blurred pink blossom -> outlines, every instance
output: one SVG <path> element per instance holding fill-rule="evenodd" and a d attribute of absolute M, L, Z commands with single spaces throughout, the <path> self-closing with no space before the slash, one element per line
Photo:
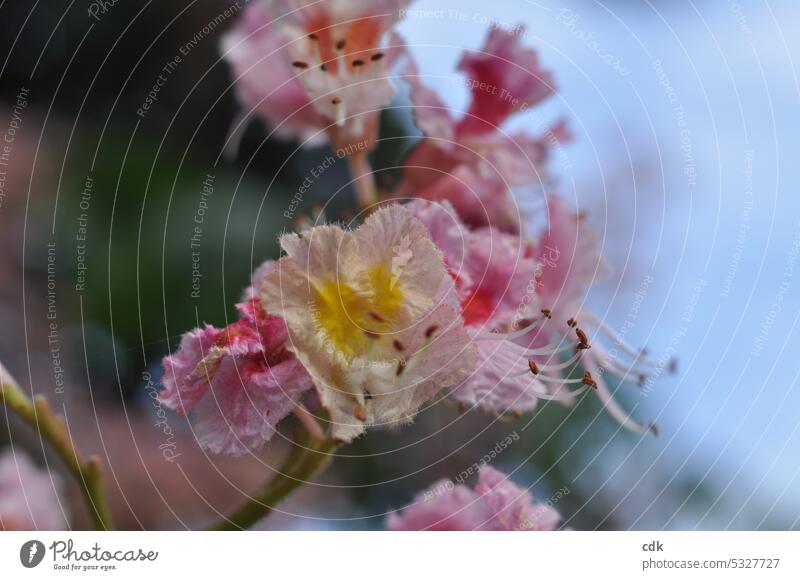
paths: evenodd
<path fill-rule="evenodd" d="M 223 53 L 234 69 L 234 82 L 239 100 L 246 109 L 256 111 L 274 126 L 278 134 L 321 140 L 327 135 L 336 147 L 372 148 L 376 135 L 379 110 L 388 104 L 396 90 L 388 70 L 402 50 L 402 41 L 390 30 L 410 0 L 385 0 L 366 2 L 351 0 L 335 0 L 323 2 L 260 0 L 248 6 L 243 17 L 222 40 Z"/>
<path fill-rule="evenodd" d="M 257 450 L 272 437 L 278 422 L 293 411 L 303 393 L 312 387 L 311 378 L 287 347 L 287 328 L 282 318 L 266 313 L 257 297 L 237 305 L 243 318 L 221 330 L 208 325 L 184 334 L 178 352 L 164 359 L 164 389 L 159 397 L 165 404 L 180 414 L 192 413 L 195 436 L 201 446 L 214 453 L 242 455 L 251 450 Z"/>
<path fill-rule="evenodd" d="M 58 475 L 44 471 L 35 466 L 26 454 L 11 449 L 0 454 L 0 529 L 7 531 L 14 530 L 65 530 L 68 526 L 65 513 L 66 506 L 58 499 L 62 492 L 62 482 Z"/>
<path fill-rule="evenodd" d="M 550 531 L 555 530 L 561 518 L 557 511 L 549 505 L 535 503 L 531 492 L 516 485 L 504 474 L 487 465 L 480 470 L 478 483 L 473 490 L 463 485 L 455 485 L 448 480 L 439 481 L 428 490 L 416 496 L 413 503 L 399 511 L 388 516 L 387 529 L 394 531 L 415 531 L 419 530 L 442 531 Z"/>
<path fill-rule="evenodd" d="M 421 83 L 416 66 L 412 63 L 406 69 L 406 79 L 410 83 L 416 121 L 424 136 L 406 158 L 403 183 L 397 193 L 402 196 L 412 195 L 436 201 L 449 200 L 466 223 L 472 226 L 491 225 L 504 231 L 518 232 L 523 218 L 509 190 L 523 186 L 544 189 L 548 183 L 544 168 L 550 147 L 570 138 L 565 126 L 561 122 L 541 136 L 533 137 L 523 132 L 509 134 L 500 127 L 512 114 L 532 108 L 555 91 L 551 73 L 542 69 L 535 51 L 520 45 L 519 34 L 493 28 L 481 50 L 464 54 L 458 68 L 466 74 L 471 93 L 471 102 L 466 113 L 457 121 L 436 93 Z"/>

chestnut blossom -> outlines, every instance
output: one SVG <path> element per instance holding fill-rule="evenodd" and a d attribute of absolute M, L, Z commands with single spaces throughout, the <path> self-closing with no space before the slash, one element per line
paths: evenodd
<path fill-rule="evenodd" d="M 68 526 L 65 513 L 65 505 L 58 499 L 62 492 L 62 480 L 57 474 L 49 473 L 35 466 L 26 454 L 13 450 L 6 450 L 0 457 L 0 530 L 8 531 L 37 530 L 65 530 Z"/>
<path fill-rule="evenodd" d="M 322 405 L 329 411 L 333 436 L 348 442 L 363 432 L 366 425 L 411 421 L 419 406 L 443 389 L 454 386 L 468 376 L 474 363 L 474 350 L 458 310 L 443 298 L 452 284 L 441 256 L 424 225 L 403 206 L 392 204 L 371 214 L 360 227 L 351 232 L 334 225 L 318 226 L 300 235 L 286 233 L 279 242 L 286 254 L 265 278 L 261 288 L 261 298 L 270 311 L 282 314 L 289 328 L 289 347 L 313 377 Z"/>
<path fill-rule="evenodd" d="M 416 531 L 420 530 L 441 531 L 550 531 L 555 530 L 561 518 L 554 508 L 546 504 L 536 504 L 530 491 L 516 485 L 504 474 L 487 465 L 479 471 L 479 481 L 473 490 L 464 485 L 455 485 L 449 480 L 439 481 L 428 490 L 418 495 L 410 505 L 388 516 L 387 529 L 394 531 Z"/>
<path fill-rule="evenodd" d="M 451 390 L 451 396 L 465 407 L 478 407 L 497 414 L 530 412 L 542 400 L 554 400 L 571 405 L 577 396 L 593 388 L 611 415 L 627 428 L 641 432 L 648 427 L 628 417 L 615 400 L 603 378 L 605 371 L 624 379 L 637 378 L 645 359 L 637 355 L 633 361 L 613 360 L 600 344 L 594 345 L 576 320 L 596 324 L 598 320 L 582 306 L 588 287 L 605 269 L 600 256 L 599 238 L 589 224 L 557 197 L 551 196 L 547 199 L 549 222 L 535 242 L 488 227 L 469 229 L 461 222 L 451 204 L 416 200 L 407 205 L 409 210 L 423 222 L 442 253 L 456 287 L 465 324 L 476 348 L 477 362 L 472 375 Z M 569 377 L 581 364 L 586 372 L 574 378 Z M 632 349 L 612 336 L 622 349 L 632 353 Z"/>
<path fill-rule="evenodd" d="M 159 398 L 169 407 L 183 415 L 191 413 L 194 433 L 200 445 L 211 452 L 238 455 L 260 449 L 272 436 L 279 421 L 295 410 L 303 393 L 312 387 L 311 378 L 300 363 L 287 348 L 287 328 L 282 318 L 266 313 L 259 298 L 250 298 L 237 306 L 242 318 L 221 330 L 209 325 L 184 334 L 177 352 L 164 359 L 163 389 Z"/>
<path fill-rule="evenodd" d="M 548 184 L 544 166 L 550 146 L 569 138 L 565 126 L 560 123 L 538 138 L 522 132 L 507 134 L 500 126 L 513 114 L 531 108 L 553 93 L 554 86 L 550 73 L 542 69 L 535 52 L 521 45 L 518 34 L 494 27 L 491 31 L 482 50 L 465 53 L 458 67 L 467 77 L 467 83 L 471 90 L 471 102 L 467 111 L 460 119 L 455 119 L 436 93 L 421 83 L 416 67 L 411 63 L 406 70 L 417 124 L 424 136 L 405 159 L 404 181 L 399 190 L 400 195 L 412 195 L 436 201 L 449 200 L 464 221 L 471 226 L 492 225 L 499 229 L 512 232 L 519 231 L 522 218 L 510 190 L 521 187 L 541 189 Z"/>
<path fill-rule="evenodd" d="M 351 0 L 333 0 L 313 3 L 302 0 L 258 0 L 247 7 L 242 18 L 222 40 L 223 53 L 233 68 L 237 97 L 246 109 L 256 111 L 273 125 L 278 133 L 285 135 L 299 134 L 306 139 L 326 134 L 337 148 L 362 143 L 371 148 L 375 141 L 379 110 L 388 104 L 396 90 L 389 74 L 389 68 L 400 51 L 400 39 L 390 31 L 410 0 L 385 0 L 366 2 Z"/>

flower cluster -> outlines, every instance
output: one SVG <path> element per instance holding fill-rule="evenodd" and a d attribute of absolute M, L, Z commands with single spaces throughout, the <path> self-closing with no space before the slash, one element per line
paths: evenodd
<path fill-rule="evenodd" d="M 390 514 L 387 520 L 387 527 L 394 531 L 550 531 L 555 530 L 561 518 L 554 508 L 546 504 L 535 504 L 531 491 L 519 487 L 504 474 L 488 466 L 484 466 L 479 472 L 479 480 L 474 490 L 464 485 L 453 485 L 447 480 L 437 482 L 431 489 L 418 495 L 411 504 L 399 512 Z"/>
<path fill-rule="evenodd" d="M 572 404 L 581 393 L 593 390 L 621 425 L 640 432 L 652 426 L 631 419 L 615 401 L 603 375 L 640 378 L 651 364 L 641 353 L 625 346 L 627 360 L 609 356 L 599 338 L 623 343 L 583 306 L 587 288 L 604 272 L 599 236 L 586 219 L 557 195 L 545 164 L 552 146 L 570 137 L 563 122 L 537 136 L 504 131 L 505 122 L 554 94 L 554 82 L 534 51 L 520 44 L 522 35 L 493 27 L 481 50 L 466 52 L 458 65 L 472 96 L 466 112 L 455 117 L 435 92 L 421 83 L 417 67 L 392 27 L 407 4 L 406 0 L 303 2 L 253 1 L 223 42 L 223 53 L 232 67 L 237 98 L 245 110 L 262 116 L 279 135 L 370 151 L 378 144 L 380 111 L 392 101 L 397 81 L 409 85 L 416 126 L 423 135 L 408 152 L 399 184 L 378 204 L 361 207 L 366 218 L 355 228 L 324 224 L 280 236 L 282 257 L 259 268 L 240 308 L 241 319 L 222 329 L 208 326 L 186 333 L 177 352 L 165 359 L 163 402 L 182 414 L 191 414 L 198 442 L 213 453 L 241 454 L 260 448 L 283 418 L 294 411 L 312 431 L 327 422 L 330 436 L 347 443 L 372 426 L 408 423 L 425 403 L 446 395 L 463 409 L 478 408 L 497 414 L 530 412 L 541 399 Z M 459 485 L 434 501 L 419 502 L 389 520 L 392 529 L 554 529 L 559 517 L 552 509 L 533 505 L 531 495 L 486 466 L 474 491 Z M 545 224 L 537 232 L 526 232 L 529 219 L 517 206 L 514 193 L 522 189 L 540 199 Z M 364 178 L 363 155 L 350 168 Z M 322 407 L 312 419 L 306 404 Z M 406 62 L 401 75 L 392 73 L 400 61 Z"/>

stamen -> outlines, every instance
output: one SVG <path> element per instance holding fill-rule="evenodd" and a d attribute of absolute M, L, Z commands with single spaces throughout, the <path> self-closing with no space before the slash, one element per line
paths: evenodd
<path fill-rule="evenodd" d="M 360 59 L 357 59 L 352 62 L 352 66 L 356 68 L 363 66 L 365 63 L 364 61 Z"/>
<path fill-rule="evenodd" d="M 586 334 L 583 330 L 577 327 L 575 327 L 575 331 L 580 343 L 587 345 L 589 344 L 588 336 Z"/>
<path fill-rule="evenodd" d="M 365 422 L 367 418 L 367 415 L 365 407 L 359 404 L 357 404 L 354 409 L 354 417 L 361 422 Z"/>
<path fill-rule="evenodd" d="M 596 379 L 597 387 L 596 391 L 601 401 L 608 412 L 624 427 L 636 433 L 642 433 L 649 428 L 629 416 L 613 398 L 610 390 L 601 375 L 592 357 L 586 357 L 584 364 Z"/>
<path fill-rule="evenodd" d="M 425 332 L 425 338 L 430 339 L 434 333 L 438 330 L 438 325 L 431 325 Z"/>
<path fill-rule="evenodd" d="M 342 127 L 345 125 L 346 117 L 346 108 L 341 98 L 340 97 L 336 97 L 331 100 L 331 102 L 335 107 L 336 126 Z"/>
<path fill-rule="evenodd" d="M 530 371 L 533 375 L 537 375 L 542 372 L 547 372 L 558 371 L 573 365 L 578 361 L 581 356 L 581 352 L 576 352 L 573 356 L 563 362 L 551 365 L 545 364 L 540 366 L 532 359 L 528 359 L 528 369 L 508 376 L 514 377 L 527 375 Z"/>
<path fill-rule="evenodd" d="M 308 36 L 308 38 L 312 41 L 316 42 L 319 41 L 319 37 L 314 33 L 310 33 Z"/>
<path fill-rule="evenodd" d="M 567 321 L 567 325 L 572 328 L 575 328 L 577 325 L 577 321 L 575 318 L 571 318 Z"/>
<path fill-rule="evenodd" d="M 369 59 L 373 62 L 377 62 L 384 58 L 385 54 L 380 52 L 373 54 Z"/>
<path fill-rule="evenodd" d="M 651 366 L 656 366 L 656 363 L 646 356 L 646 351 L 642 349 L 638 351 L 633 348 L 629 345 L 607 325 L 600 320 L 597 316 L 590 312 L 587 314 L 595 325 L 607 336 L 614 342 L 615 346 L 619 347 L 633 358 L 637 362 L 641 361 Z"/>
<path fill-rule="evenodd" d="M 552 317 L 552 310 L 548 308 L 544 308 L 546 309 L 542 309 L 541 312 L 547 319 L 551 319 Z"/>
<path fill-rule="evenodd" d="M 301 69 L 306 69 L 310 66 L 308 64 L 302 61 L 295 61 L 291 64 L 296 68 Z"/>
<path fill-rule="evenodd" d="M 549 401 L 556 400 L 563 400 L 563 395 L 558 394 L 565 391 L 572 396 L 577 396 L 582 394 L 589 390 L 589 386 L 584 385 L 583 386 L 573 391 L 567 390 L 569 389 L 560 390 L 552 395 L 544 394 L 536 394 L 537 399 L 545 400 Z"/>
<path fill-rule="evenodd" d="M 340 51 L 344 49 L 346 45 L 346 41 L 347 40 L 343 39 L 337 42 L 335 46 L 336 48 L 336 50 Z"/>
<path fill-rule="evenodd" d="M 405 350 L 404 346 L 400 341 L 395 339 L 392 344 L 393 344 L 393 346 L 396 350 L 401 352 Z"/>
<path fill-rule="evenodd" d="M 539 319 L 516 331 L 503 333 L 495 332 L 481 333 L 475 336 L 477 338 L 481 338 L 489 340 L 512 340 L 526 335 L 535 330 L 537 330 L 544 325 L 544 319 Z"/>
<path fill-rule="evenodd" d="M 588 386 L 596 390 L 598 387 L 597 382 L 593 378 L 590 372 L 586 371 L 584 374 L 582 381 L 584 385 Z"/>
<path fill-rule="evenodd" d="M 404 372 L 406 365 L 406 360 L 404 359 L 400 359 L 396 371 L 396 377 L 399 377 Z"/>

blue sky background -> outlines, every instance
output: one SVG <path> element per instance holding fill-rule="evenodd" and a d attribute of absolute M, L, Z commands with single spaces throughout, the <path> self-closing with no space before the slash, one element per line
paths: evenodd
<path fill-rule="evenodd" d="M 528 26 L 524 41 L 539 50 L 544 65 L 554 71 L 559 93 L 535 112 L 541 117 L 517 119 L 513 124 L 536 131 L 540 122 L 567 116 L 576 139 L 553 157 L 552 167 L 561 177 L 560 190 L 602 227 L 612 275 L 593 289 L 589 302 L 612 328 L 619 328 L 632 308 L 634 294 L 648 275 L 654 277 L 628 337 L 636 345 L 646 344 L 655 357 L 674 351 L 680 364 L 677 376 L 663 377 L 650 392 L 629 397 L 638 415 L 657 418 L 662 435 L 635 443 L 603 446 L 585 442 L 586 469 L 574 485 L 598 487 L 597 501 L 606 501 L 629 527 L 714 528 L 800 527 L 800 409 L 798 333 L 800 223 L 798 143 L 800 82 L 793 56 L 800 54 L 800 5 L 793 1 L 713 2 L 498 2 L 422 0 L 412 6 L 419 10 L 445 10 L 443 14 L 409 18 L 400 29 L 414 49 L 422 75 L 457 109 L 466 104 L 466 91 L 452 75 L 462 47 L 480 47 L 490 19 L 509 27 L 521 22 Z M 451 7 L 458 12 L 459 26 L 453 26 Z"/>

